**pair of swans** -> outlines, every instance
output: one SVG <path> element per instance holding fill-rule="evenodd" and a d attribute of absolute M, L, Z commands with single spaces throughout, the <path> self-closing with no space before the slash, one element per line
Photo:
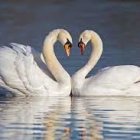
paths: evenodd
<path fill-rule="evenodd" d="M 62 29 L 56 29 L 49 33 L 44 42 L 43 46 L 43 50 L 40 58 L 38 53 L 32 48 L 30 46 L 26 46 L 19 44 L 15 43 L 11 43 L 12 48 L 3 46 L 5 47 L 0 48 L 0 86 L 10 91 L 16 95 L 39 96 L 37 95 L 52 96 L 69 96 L 71 92 L 73 96 L 94 96 L 92 95 L 112 96 L 113 95 L 118 96 L 122 95 L 127 96 L 140 96 L 140 67 L 131 65 L 108 67 L 101 70 L 95 75 L 89 78 L 85 78 L 87 74 L 91 71 L 98 61 L 101 56 L 103 48 L 103 44 L 101 39 L 98 34 L 93 31 L 89 30 L 84 31 L 80 36 L 78 45 L 81 51 L 81 54 L 83 54 L 87 43 L 91 41 L 93 49 L 90 58 L 85 66 L 79 70 L 71 77 L 65 70 L 59 62 L 56 57 L 54 53 L 54 45 L 57 40 L 61 42 L 64 47 L 67 56 L 69 56 L 72 45 L 72 39 L 70 34 L 66 30 Z"/>

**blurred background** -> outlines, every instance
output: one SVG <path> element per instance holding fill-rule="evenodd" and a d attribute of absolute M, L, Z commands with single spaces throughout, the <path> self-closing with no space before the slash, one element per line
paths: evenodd
<path fill-rule="evenodd" d="M 63 47 L 55 47 L 55 51 L 58 58 L 66 69 L 71 75 L 86 63 L 90 54 L 91 50 L 90 43 L 84 56 L 80 56 L 80 52 L 77 46 L 79 35 L 83 30 L 87 29 L 91 29 L 99 33 L 103 41 L 104 45 L 104 51 L 102 57 L 92 73 L 101 68 L 108 66 L 124 64 L 129 64 L 140 65 L 140 0 L 88 0 L 84 1 L 76 0 L 40 0 L 36 1 L 32 0 L 0 0 L 0 46 L 7 45 L 12 42 L 20 43 L 34 47 L 37 51 L 41 51 L 44 38 L 51 30 L 58 28 L 63 28 L 69 31 L 73 38 L 73 46 L 71 57 L 67 58 L 64 52 Z M 57 43 L 56 46 L 62 46 Z"/>

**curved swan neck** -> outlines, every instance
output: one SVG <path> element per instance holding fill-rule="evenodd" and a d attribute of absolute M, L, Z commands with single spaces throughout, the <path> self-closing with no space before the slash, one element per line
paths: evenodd
<path fill-rule="evenodd" d="M 91 41 L 92 49 L 92 51 L 89 59 L 85 66 L 78 71 L 77 73 L 78 73 L 81 78 L 81 75 L 84 79 L 86 76 L 94 67 L 96 65 L 102 54 L 103 49 L 103 45 L 102 41 L 100 37 L 96 32 L 90 31 L 89 32 L 90 36 L 89 41 Z"/>
<path fill-rule="evenodd" d="M 54 45 L 55 43 L 58 39 L 59 34 L 62 30 L 60 29 L 56 29 L 58 30 L 55 30 L 49 33 L 49 34 L 45 39 L 43 47 L 43 55 L 45 62 L 46 63 L 48 68 L 52 74 L 55 78 L 57 82 L 63 83 L 70 82 L 70 77 L 69 75 L 62 66 L 59 62 L 54 52 Z"/>

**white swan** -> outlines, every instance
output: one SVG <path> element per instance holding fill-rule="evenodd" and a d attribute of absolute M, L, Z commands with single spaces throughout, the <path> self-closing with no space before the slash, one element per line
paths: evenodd
<path fill-rule="evenodd" d="M 101 56 L 103 49 L 103 44 L 101 39 L 98 34 L 93 31 L 89 30 L 85 30 L 80 36 L 78 47 L 79 45 L 81 52 L 82 55 L 87 44 L 90 40 L 92 44 L 92 52 L 90 58 L 85 66 L 76 72 L 72 77 L 72 95 L 79 96 L 106 96 L 114 96 L 140 96 L 140 67 L 132 65 L 125 65 L 109 67 L 105 68 L 101 70 L 95 75 L 89 78 L 85 78 L 88 73 L 92 70 L 98 61 Z"/>
<path fill-rule="evenodd" d="M 72 39 L 70 35 L 66 30 L 62 29 L 56 29 L 49 33 L 44 42 L 42 55 L 44 59 L 44 65 L 46 66 L 46 70 L 45 72 L 43 67 L 43 62 L 37 55 L 33 55 L 35 54 L 33 48 L 19 44 L 15 43 L 11 43 L 12 48 L 8 47 L 4 47 L 6 46 L 0 48 L 0 87 L 6 88 L 8 90 L 17 95 L 36 96 L 40 95 L 49 96 L 67 96 L 70 94 L 71 88 L 71 79 L 69 75 L 62 66 L 57 59 L 54 53 L 54 46 L 53 46 L 58 39 L 64 46 L 65 51 L 68 56 L 70 55 L 70 50 L 72 46 Z"/>

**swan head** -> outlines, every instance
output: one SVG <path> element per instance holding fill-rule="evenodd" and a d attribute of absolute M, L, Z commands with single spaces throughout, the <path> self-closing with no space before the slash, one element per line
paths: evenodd
<path fill-rule="evenodd" d="M 64 46 L 64 50 L 65 50 L 67 56 L 70 56 L 70 52 L 72 47 L 72 38 L 68 31 L 67 31 L 63 29 L 61 29 L 58 35 L 58 39 L 62 44 Z"/>
<path fill-rule="evenodd" d="M 90 40 L 91 38 L 92 31 L 88 30 L 86 30 L 80 34 L 78 46 L 80 48 L 81 54 L 82 56 L 84 52 L 87 44 Z"/>

